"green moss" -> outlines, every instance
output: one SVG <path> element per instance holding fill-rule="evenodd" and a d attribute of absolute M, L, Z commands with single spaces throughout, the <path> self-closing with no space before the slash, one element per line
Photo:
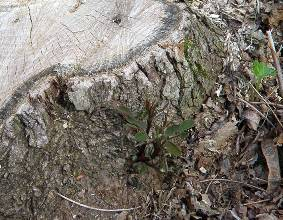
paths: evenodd
<path fill-rule="evenodd" d="M 193 41 L 189 40 L 188 37 L 186 37 L 184 43 L 184 56 L 194 76 L 194 77 L 198 77 L 199 75 L 205 79 L 209 79 L 209 75 L 206 69 L 203 64 L 202 64 L 197 60 L 195 59 L 201 57 L 201 53 L 200 50 Z"/>

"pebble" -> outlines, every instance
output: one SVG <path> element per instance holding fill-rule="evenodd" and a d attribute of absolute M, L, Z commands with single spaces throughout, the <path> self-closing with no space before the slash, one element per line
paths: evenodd
<path fill-rule="evenodd" d="M 201 173 L 206 174 L 207 172 L 207 171 L 204 167 L 200 167 L 199 169 Z"/>

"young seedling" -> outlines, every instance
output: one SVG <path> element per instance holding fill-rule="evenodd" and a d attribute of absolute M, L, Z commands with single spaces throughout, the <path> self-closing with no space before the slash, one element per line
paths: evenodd
<path fill-rule="evenodd" d="M 177 137 L 186 137 L 189 129 L 193 127 L 193 122 L 191 119 L 185 120 L 178 124 L 174 124 L 169 126 L 167 120 L 164 121 L 162 126 L 158 126 L 153 122 L 156 118 L 157 113 L 157 103 L 146 101 L 145 104 L 145 111 L 140 114 L 140 117 L 133 114 L 127 107 L 121 106 L 118 109 L 127 122 L 127 125 L 135 130 L 134 137 L 137 143 L 138 153 L 135 157 L 134 162 L 147 162 L 153 159 L 158 156 L 162 153 L 172 156 L 177 157 L 182 155 L 181 149 L 175 144 L 173 140 Z"/>
<path fill-rule="evenodd" d="M 266 64 L 257 60 L 254 60 L 252 66 L 252 71 L 256 79 L 256 87 L 259 91 L 261 89 L 262 85 L 262 81 L 263 79 L 268 77 L 272 77 L 276 76 L 276 70 L 270 67 Z"/>

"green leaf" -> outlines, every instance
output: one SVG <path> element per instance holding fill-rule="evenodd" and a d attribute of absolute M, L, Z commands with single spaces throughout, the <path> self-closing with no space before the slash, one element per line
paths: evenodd
<path fill-rule="evenodd" d="M 189 129 L 193 127 L 193 121 L 190 119 L 184 121 L 178 126 L 179 128 L 178 127 L 179 131 L 180 132 L 187 131 Z"/>
<path fill-rule="evenodd" d="M 170 137 L 168 136 L 172 136 L 178 133 L 179 129 L 178 131 L 178 126 L 176 125 L 172 125 L 174 126 L 171 126 L 166 129 L 164 134 L 166 135 L 164 136 Z"/>
<path fill-rule="evenodd" d="M 137 142 L 144 142 L 148 139 L 148 135 L 144 132 L 139 132 L 135 134 L 135 138 Z"/>
<path fill-rule="evenodd" d="M 266 64 L 257 60 L 254 60 L 252 66 L 252 71 L 256 78 L 259 83 L 263 78 L 264 78 L 277 75 L 276 74 L 276 70 L 270 67 Z"/>
<path fill-rule="evenodd" d="M 143 122 L 137 119 L 131 111 L 127 107 L 123 106 L 119 106 L 117 109 L 119 113 L 123 115 L 126 120 L 129 124 L 133 125 L 135 125 L 130 127 L 132 127 L 144 129 L 146 128 L 146 124 Z"/>
<path fill-rule="evenodd" d="M 193 121 L 191 119 L 187 119 L 189 120 L 186 120 L 182 122 L 178 125 L 174 125 L 169 127 L 165 130 L 165 133 L 164 133 L 166 137 L 168 137 L 173 136 L 178 134 L 182 134 L 189 129 L 193 127 Z"/>
<path fill-rule="evenodd" d="M 138 128 L 144 129 L 146 128 L 146 124 L 143 122 L 138 120 L 132 116 L 128 115 L 130 116 L 127 116 L 125 117 L 128 123 L 129 123 L 136 126 Z"/>
<path fill-rule="evenodd" d="M 170 142 L 166 142 L 165 145 L 165 149 L 166 147 L 167 152 L 173 156 L 181 156 L 182 154 L 182 153 L 179 147 L 177 147 L 174 143 Z"/>

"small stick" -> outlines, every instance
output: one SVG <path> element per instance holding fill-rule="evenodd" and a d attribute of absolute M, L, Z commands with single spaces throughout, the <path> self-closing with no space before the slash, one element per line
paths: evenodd
<path fill-rule="evenodd" d="M 238 183 L 246 186 L 252 188 L 265 192 L 267 192 L 266 190 L 256 186 L 246 183 L 240 181 L 225 179 L 208 179 L 200 181 L 200 183 L 215 181 L 223 181 L 227 182 Z"/>
<path fill-rule="evenodd" d="M 268 202 L 272 199 L 263 199 L 265 200 L 261 200 L 247 203 L 243 204 L 245 206 L 256 204 L 267 202 Z"/>
<path fill-rule="evenodd" d="M 99 208 L 91 207 L 87 205 L 82 204 L 71 199 L 59 193 L 55 192 L 55 194 L 56 194 L 62 198 L 70 202 L 82 207 L 93 210 L 103 212 L 117 212 L 130 211 L 141 208 L 140 206 L 135 208 L 121 209 L 103 209 Z"/>
<path fill-rule="evenodd" d="M 277 55 L 273 39 L 272 35 L 272 31 L 270 30 L 269 29 L 266 33 L 268 39 L 268 43 L 271 50 L 271 52 L 275 67 L 277 71 L 277 75 L 279 83 L 280 95 L 282 98 L 283 96 L 283 81 L 282 70 L 280 64 L 279 59 Z"/>
<path fill-rule="evenodd" d="M 269 105 L 274 106 L 279 108 L 283 108 L 283 105 L 281 104 L 274 103 L 270 102 L 268 102 Z M 257 105 L 263 104 L 267 104 L 264 102 L 249 102 L 252 104 L 259 104 Z"/>
<path fill-rule="evenodd" d="M 262 117 L 265 119 L 266 119 L 267 122 L 274 128 L 275 128 L 274 124 L 262 113 L 255 107 L 245 100 L 239 97 L 238 98 L 239 100 L 247 105 L 254 110 Z"/>
<path fill-rule="evenodd" d="M 269 183 L 268 182 L 267 180 L 256 177 L 254 177 L 253 180 L 261 181 L 265 183 Z"/>
<path fill-rule="evenodd" d="M 256 0 L 256 12 L 258 16 L 260 13 L 260 1 L 258 0 Z"/>
<path fill-rule="evenodd" d="M 281 127 L 282 129 L 283 127 L 283 126 L 277 115 L 275 113 L 266 100 L 258 91 L 253 85 L 249 82 L 252 87 L 259 96 L 265 103 L 269 108 L 278 122 Z"/>
<path fill-rule="evenodd" d="M 213 181 L 211 181 L 208 185 L 206 189 L 205 194 L 207 194 L 211 185 L 212 185 Z M 218 174 L 214 177 L 216 178 Z"/>

